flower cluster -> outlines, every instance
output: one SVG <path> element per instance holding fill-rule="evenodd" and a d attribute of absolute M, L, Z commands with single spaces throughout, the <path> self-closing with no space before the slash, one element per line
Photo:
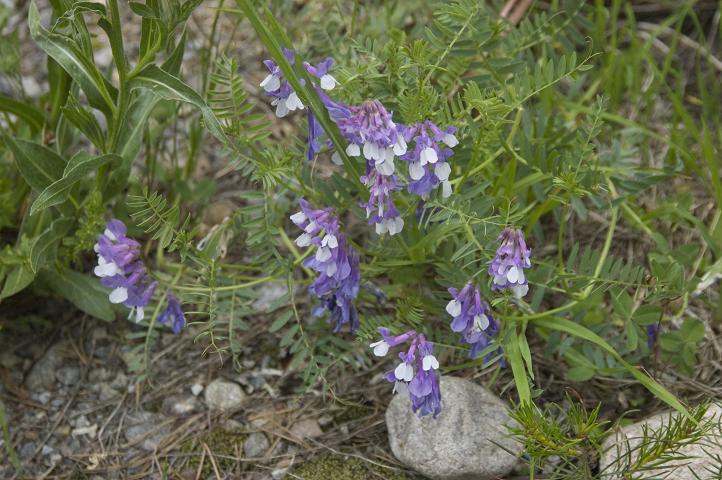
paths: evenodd
<path fill-rule="evenodd" d="M 338 221 L 330 208 L 322 209 L 313 209 L 305 199 L 299 199 L 301 210 L 290 217 L 293 223 L 304 231 L 294 242 L 301 247 L 316 246 L 316 253 L 305 261 L 305 265 L 320 274 L 309 288 L 322 302 L 312 312 L 317 316 L 328 310 L 335 325 L 334 332 L 338 331 L 348 323 L 351 332 L 355 332 L 359 324 L 358 315 L 354 305 L 354 301 L 358 293 L 360 282 L 360 273 L 358 256 L 346 242 L 345 235 L 339 232 Z"/>
<path fill-rule="evenodd" d="M 493 279 L 493 290 L 498 291 L 504 289 L 510 289 L 518 299 L 528 294 L 528 283 L 523 270 L 531 267 L 530 257 L 532 252 L 527 246 L 521 229 L 506 228 L 497 239 L 501 241 L 495 257 L 490 264 L 488 272 Z"/>
<path fill-rule="evenodd" d="M 162 312 L 158 318 L 158 323 L 170 326 L 175 334 L 179 334 L 186 324 L 185 316 L 178 299 L 171 291 L 168 291 L 166 296 L 167 300 L 167 308 Z"/>
<path fill-rule="evenodd" d="M 269 96 L 273 97 L 271 104 L 276 107 L 276 114 L 279 118 L 284 117 L 291 111 L 304 108 L 303 104 L 296 93 L 284 77 L 280 68 L 273 60 L 269 59 L 263 62 L 269 70 L 269 73 L 260 84 Z M 284 55 L 290 64 L 294 64 L 295 56 L 293 51 L 285 48 L 283 48 Z"/>
<path fill-rule="evenodd" d="M 362 176 L 361 180 L 369 189 L 370 194 L 369 201 L 361 205 L 366 211 L 369 224 L 375 224 L 375 229 L 377 234 L 389 233 L 391 236 L 402 231 L 404 223 L 399 211 L 395 208 L 391 194 L 393 191 L 398 190 L 397 179 L 395 175 L 387 176 L 383 175 L 369 163 L 367 167 L 366 175 Z"/>
<path fill-rule="evenodd" d="M 470 280 L 460 291 L 454 288 L 449 288 L 449 292 L 452 296 L 452 300 L 446 305 L 446 310 L 453 318 L 451 328 L 453 332 L 461 333 L 461 342 L 471 346 L 469 354 L 470 358 L 476 358 L 481 351 L 489 345 L 491 339 L 499 333 L 499 325 L 492 315 L 488 303 L 481 300 L 481 295 L 478 286 L 474 286 Z"/>
<path fill-rule="evenodd" d="M 140 243 L 126 235 L 127 231 L 126 227 L 120 220 L 114 219 L 107 223 L 104 231 L 99 237 L 94 249 L 98 257 L 98 263 L 94 270 L 94 274 L 101 278 L 102 285 L 108 288 L 112 288 L 109 298 L 110 302 L 116 304 L 121 303 L 131 309 L 129 317 L 137 322 L 143 321 L 144 315 L 144 308 L 150 300 L 158 283 L 151 281 L 140 258 Z M 158 318 L 159 323 L 170 325 L 176 335 L 184 328 L 186 321 L 179 300 L 170 290 L 167 294 L 167 307 Z"/>
<path fill-rule="evenodd" d="M 452 148 L 457 145 L 458 141 L 454 134 L 457 130 L 453 127 L 442 130 L 429 120 L 406 127 L 403 134 L 407 143 L 414 141 L 414 147 L 399 158 L 408 162 L 409 166 L 409 178 L 408 191 L 420 196 L 424 200 L 428 199 L 430 191 L 442 184 L 442 195 L 445 199 L 451 195 L 451 185 L 449 181 L 451 170 L 448 160 L 453 154 Z"/>
<path fill-rule="evenodd" d="M 133 239 L 126 236 L 127 228 L 121 221 L 114 219 L 107 223 L 104 233 L 100 235 L 94 249 L 98 257 L 98 264 L 94 270 L 95 275 L 101 278 L 102 285 L 113 289 L 109 296 L 110 302 L 116 304 L 121 303 L 131 308 L 130 318 L 134 318 L 136 322 L 140 322 L 144 316 L 144 308 L 149 301 L 158 283 L 150 280 L 140 257 L 140 244 Z"/>
<path fill-rule="evenodd" d="M 441 411 L 441 394 L 439 384 L 440 376 L 438 372 L 439 362 L 433 354 L 433 344 L 425 339 L 424 335 L 411 330 L 401 335 L 392 336 L 387 328 L 380 327 L 379 332 L 383 339 L 370 345 L 375 355 L 382 357 L 386 355 L 392 347 L 408 343 L 408 349 L 399 353 L 400 363 L 392 370 L 386 373 L 384 377 L 387 381 L 394 383 L 394 392 L 408 393 L 411 401 L 413 411 L 421 416 L 433 414 L 434 419 Z"/>

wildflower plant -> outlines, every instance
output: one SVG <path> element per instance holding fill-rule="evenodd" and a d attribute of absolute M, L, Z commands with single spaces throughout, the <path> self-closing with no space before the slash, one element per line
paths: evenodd
<path fill-rule="evenodd" d="M 569 381 L 582 382 L 599 375 L 633 378 L 653 395 L 688 417 L 686 406 L 641 368 L 659 348 L 677 365 L 689 367 L 705 330 L 690 320 L 674 332 L 665 332 L 677 319 L 676 302 L 688 303 L 704 275 L 719 276 L 718 242 L 692 252 L 671 244 L 654 229 L 662 224 L 640 214 L 636 198 L 692 162 L 694 148 L 667 141 L 669 165 L 654 168 L 631 157 L 645 148 L 650 133 L 612 115 L 590 72 L 607 58 L 585 40 L 604 17 L 584 2 L 571 2 L 553 16 L 539 10 L 515 28 L 483 1 L 457 0 L 416 9 L 414 1 L 374 23 L 375 6 L 362 6 L 364 31 L 354 31 L 350 5 L 338 5 L 323 21 L 338 32 L 340 41 L 321 41 L 328 29 L 301 25 L 250 0 L 236 0 L 238 9 L 218 8 L 216 13 L 251 26 L 265 50 L 265 58 L 242 65 L 216 30 L 209 33 L 203 75 L 196 83 L 183 80 L 184 23 L 200 1 L 129 3 L 142 28 L 138 52 L 125 46 L 117 0 L 105 4 L 54 4 L 51 22 L 44 27 L 34 1 L 28 10 L 31 36 L 48 57 L 50 94 L 36 101 L 0 101 L 0 156 L 19 184 L 16 240 L 0 252 L 0 300 L 36 287 L 65 298 L 86 314 L 110 321 L 122 303 L 145 330 L 147 340 L 136 348 L 142 373 L 150 376 L 149 352 L 159 326 L 179 332 L 191 325 L 210 352 L 239 361 L 241 332 L 258 327 L 260 313 L 308 387 L 317 385 L 334 394 L 328 373 L 337 368 L 378 368 L 418 415 L 443 416 L 444 392 L 439 389 L 439 376 L 456 369 L 489 367 L 513 379 L 520 417 L 534 417 L 533 400 L 544 393 L 537 378 L 529 338 L 538 339 L 564 366 Z M 234 172 L 234 209 L 213 226 L 200 222 L 220 182 L 195 174 L 205 143 L 220 154 L 224 172 Z M 91 16 L 100 24 L 113 53 L 112 75 L 95 64 L 87 21 Z M 628 259 L 619 244 L 622 229 L 642 235 L 650 248 L 642 262 Z M 710 240 L 716 227 L 691 221 L 685 209 L 674 224 Z M 264 308 L 254 306 L 261 287 L 281 283 L 287 292 Z M 575 227 L 589 223 L 592 210 L 605 224 L 594 236 L 581 237 Z M 164 132 L 180 126 L 191 133 L 180 148 L 165 141 Z M 717 170 L 705 167 L 704 187 L 719 195 Z M 397 347 L 399 362 L 381 360 Z M 680 259 L 691 259 L 696 267 L 686 272 Z M 278 134 L 277 125 L 287 126 L 291 134 Z"/>

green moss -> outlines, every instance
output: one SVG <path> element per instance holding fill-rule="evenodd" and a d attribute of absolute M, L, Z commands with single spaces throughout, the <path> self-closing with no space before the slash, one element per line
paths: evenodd
<path fill-rule="evenodd" d="M 247 435 L 236 430 L 228 430 L 221 427 L 217 427 L 212 430 L 204 432 L 200 435 L 188 439 L 182 443 L 180 448 L 182 452 L 187 454 L 192 453 L 188 458 L 186 466 L 194 471 L 198 469 L 204 450 L 203 444 L 207 445 L 220 471 L 227 474 L 243 468 L 244 465 L 232 459 L 223 457 L 232 457 L 239 458 L 243 456 L 243 444 Z M 212 463 L 207 459 L 207 451 L 200 474 L 204 478 L 214 474 Z"/>
<path fill-rule="evenodd" d="M 388 480 L 410 480 L 413 478 L 404 473 L 376 466 L 372 464 L 353 457 L 344 457 L 328 454 L 317 457 L 294 468 L 292 474 L 304 480 L 378 480 L 380 477 Z"/>

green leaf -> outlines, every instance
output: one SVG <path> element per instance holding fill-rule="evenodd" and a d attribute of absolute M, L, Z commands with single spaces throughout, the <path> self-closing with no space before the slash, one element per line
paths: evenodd
<path fill-rule="evenodd" d="M 110 321 L 115 320 L 115 314 L 109 301 L 108 296 L 108 292 L 100 283 L 98 279 L 70 270 L 56 271 L 42 270 L 42 279 L 56 292 L 63 296 L 81 310 L 90 315 L 103 320 Z"/>
<path fill-rule="evenodd" d="M 520 341 L 516 333 L 517 332 L 513 332 L 506 346 L 507 358 L 512 369 L 515 384 L 521 404 L 531 404 L 531 394 L 524 361 L 521 354 L 519 345 Z"/>
<path fill-rule="evenodd" d="M 6 96 L 0 95 L 0 112 L 5 112 L 16 116 L 26 122 L 34 132 L 41 129 L 45 121 L 44 115 L 41 112 L 31 105 L 27 103 L 15 100 Z"/>
<path fill-rule="evenodd" d="M 220 123 L 211 109 L 202 98 L 199 94 L 181 80 L 164 71 L 155 65 L 148 65 L 130 80 L 130 88 L 135 89 L 140 88 L 149 90 L 162 98 L 172 100 L 181 101 L 192 105 L 199 109 L 204 120 L 206 126 L 211 133 L 219 140 L 225 144 L 228 140 L 224 132 Z"/>
<path fill-rule="evenodd" d="M 14 138 L 5 135 L 4 140 L 14 155 L 17 167 L 25 180 L 35 191 L 42 191 L 62 176 L 66 161 L 53 150 L 40 144 L 33 142 Z"/>
<path fill-rule="evenodd" d="M 71 158 L 66 167 L 61 178 L 49 185 L 36 199 L 32 205 L 30 211 L 31 216 L 37 212 L 45 209 L 51 206 L 61 203 L 67 199 L 71 187 L 87 174 L 95 171 L 102 166 L 113 161 L 120 163 L 120 156 L 113 154 L 102 155 L 97 157 L 90 157 L 86 152 L 80 152 Z"/>
<path fill-rule="evenodd" d="M 598 346 L 610 354 L 633 376 L 646 388 L 658 398 L 666 403 L 681 413 L 694 422 L 697 423 L 691 416 L 685 406 L 671 393 L 653 379 L 625 361 L 611 345 L 595 333 L 584 327 L 568 320 L 558 317 L 537 319 L 532 322 L 539 327 L 565 332 L 592 343 Z"/>
<path fill-rule="evenodd" d="M 46 264 L 54 257 L 58 244 L 69 230 L 75 221 L 69 218 L 59 218 L 52 223 L 42 234 L 33 241 L 30 247 L 30 265 L 31 269 L 34 273 L 38 272 L 39 268 Z"/>
<path fill-rule="evenodd" d="M 23 263 L 15 266 L 6 277 L 2 292 L 0 292 L 0 300 L 11 296 L 26 288 L 33 280 L 35 276 L 29 265 Z"/>
<path fill-rule="evenodd" d="M 255 2 L 248 0 L 235 0 L 239 7 L 250 21 L 260 40 L 269 51 L 270 55 L 279 67 L 301 100 L 314 114 L 325 132 L 336 148 L 336 152 L 340 155 L 354 182 L 359 185 L 360 169 L 356 162 L 349 158 L 345 151 L 347 144 L 336 125 L 331 119 L 318 94 L 313 88 L 306 88 L 314 83 L 308 73 L 301 67 L 295 69 L 288 61 L 283 53 L 282 46 L 291 48 L 291 43 L 283 29 L 268 8 L 264 6 L 264 21 L 258 15 Z M 296 66 L 301 65 L 304 60 L 296 53 Z M 305 80 L 305 87 L 300 81 Z"/>
<path fill-rule="evenodd" d="M 111 95 L 106 86 L 106 81 L 94 64 L 70 39 L 61 35 L 47 31 L 41 26 L 39 12 L 34 0 L 32 0 L 29 9 L 29 27 L 32 38 L 44 52 L 58 63 L 80 86 L 85 93 L 90 105 L 106 113 L 111 113 L 114 109 L 114 103 Z"/>
<path fill-rule="evenodd" d="M 582 382 L 586 381 L 590 379 L 595 375 L 596 369 L 585 366 L 577 366 L 569 369 L 566 373 L 566 378 L 571 381 L 576 382 Z"/>
<path fill-rule="evenodd" d="M 98 122 L 94 116 L 84 108 L 80 104 L 73 95 L 69 95 L 65 104 L 61 109 L 65 118 L 71 123 L 95 145 L 98 149 L 103 150 L 105 141 L 103 132 Z"/>
<path fill-rule="evenodd" d="M 286 325 L 293 315 L 292 311 L 288 310 L 277 318 L 271 325 L 268 332 L 275 332 L 279 330 Z"/>

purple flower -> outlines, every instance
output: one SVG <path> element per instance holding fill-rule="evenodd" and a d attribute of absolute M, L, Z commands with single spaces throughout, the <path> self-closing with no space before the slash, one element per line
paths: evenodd
<path fill-rule="evenodd" d="M 402 129 L 392 121 L 392 116 L 378 100 L 369 100 L 358 106 L 343 106 L 336 104 L 331 106 L 338 110 L 331 115 L 343 135 L 350 143 L 345 152 L 350 156 L 360 156 L 362 152 L 367 161 L 382 175 L 389 176 L 394 173 L 394 159 L 396 155 L 403 155 L 407 149 L 406 142 L 402 134 Z"/>
<path fill-rule="evenodd" d="M 313 66 L 308 63 L 304 63 L 304 66 L 309 73 L 319 79 L 320 87 L 325 90 L 331 90 L 339 83 L 333 76 L 328 73 L 334 62 L 332 58 L 328 57 L 317 65 Z"/>
<path fill-rule="evenodd" d="M 470 280 L 460 291 L 454 288 L 449 288 L 449 292 L 453 298 L 446 306 L 446 310 L 453 318 L 450 326 L 453 332 L 461 333 L 461 342 L 471 346 L 469 357 L 476 358 L 481 351 L 488 346 L 492 338 L 499 333 L 499 324 L 492 315 L 488 303 L 481 300 L 481 296 L 478 286 L 474 286 Z"/>
<path fill-rule="evenodd" d="M 107 223 L 104 233 L 100 235 L 94 249 L 98 256 L 98 264 L 94 270 L 95 275 L 101 278 L 101 285 L 112 289 L 108 299 L 114 304 L 121 303 L 131 308 L 130 318 L 134 318 L 136 322 L 140 322 L 144 316 L 144 308 L 150 299 L 158 282 L 151 281 L 140 258 L 140 243 L 126 236 L 126 227 L 121 221 L 114 219 Z"/>
<path fill-rule="evenodd" d="M 487 272 L 493 279 L 493 290 L 511 289 L 517 298 L 522 298 L 528 291 L 528 282 L 523 270 L 531 267 L 530 257 L 531 251 L 526 244 L 521 229 L 506 228 L 497 239 L 502 242 L 496 252 L 496 256 L 492 261 Z"/>
<path fill-rule="evenodd" d="M 273 60 L 269 59 L 263 62 L 269 70 L 269 75 L 266 76 L 260 85 L 266 92 L 270 96 L 274 98 L 271 103 L 276 109 L 276 115 L 280 118 L 285 116 L 291 111 L 298 109 L 303 109 L 304 107 L 297 94 L 292 88 L 289 83 L 284 77 L 280 68 Z M 293 51 L 283 47 L 283 54 L 291 65 L 295 62 L 295 55 Z"/>
<path fill-rule="evenodd" d="M 660 328 L 660 324 L 658 322 L 646 326 L 647 342 L 648 347 L 651 349 L 654 347 L 658 338 Z"/>
<path fill-rule="evenodd" d="M 373 166 L 371 162 L 367 162 L 367 174 L 361 177 L 361 181 L 369 188 L 370 196 L 367 203 L 362 203 L 361 206 L 365 208 L 369 224 L 375 224 L 376 234 L 388 233 L 392 236 L 402 231 L 404 222 L 394 204 L 392 199 L 391 192 L 398 190 L 397 179 L 395 175 L 387 176 L 382 174 Z"/>
<path fill-rule="evenodd" d="M 432 122 L 427 120 L 404 128 L 403 134 L 406 142 L 414 141 L 414 148 L 407 151 L 401 158 L 409 163 L 409 173 L 410 181 L 408 187 L 408 191 L 420 196 L 425 200 L 429 197 L 431 190 L 442 184 L 442 197 L 447 198 L 451 193 L 451 185 L 449 181 L 451 170 L 448 160 L 453 154 L 452 148 L 457 145 L 458 141 L 454 134 L 457 130 L 452 126 L 443 131 Z"/>
<path fill-rule="evenodd" d="M 392 370 L 386 373 L 383 377 L 388 381 L 394 383 L 393 392 L 408 392 L 413 411 L 422 417 L 428 414 L 433 414 L 434 419 L 441 411 L 441 397 L 439 383 L 439 362 L 433 354 L 433 344 L 425 339 L 424 335 L 412 330 L 397 336 L 391 335 L 388 329 L 380 326 L 379 331 L 383 339 L 370 345 L 375 355 L 383 357 L 388 353 L 390 348 L 403 344 L 408 344 L 408 349 L 399 353 L 400 363 Z"/>
<path fill-rule="evenodd" d="M 167 308 L 162 312 L 158 318 L 158 323 L 170 326 L 175 334 L 179 334 L 186 324 L 186 320 L 179 301 L 175 295 L 169 291 L 167 293 Z"/>
<path fill-rule="evenodd" d="M 294 242 L 301 247 L 316 246 L 316 253 L 305 261 L 304 265 L 316 271 L 319 275 L 309 288 L 310 292 L 316 295 L 321 302 L 312 312 L 317 316 L 328 310 L 335 325 L 334 331 L 338 332 L 344 325 L 348 324 L 352 333 L 358 328 L 359 322 L 354 302 L 358 294 L 360 283 L 360 272 L 358 255 L 347 243 L 344 234 L 340 233 L 337 219 L 330 208 L 322 209 L 313 209 L 305 199 L 299 199 L 301 210 L 290 217 L 294 224 L 304 231 Z"/>

